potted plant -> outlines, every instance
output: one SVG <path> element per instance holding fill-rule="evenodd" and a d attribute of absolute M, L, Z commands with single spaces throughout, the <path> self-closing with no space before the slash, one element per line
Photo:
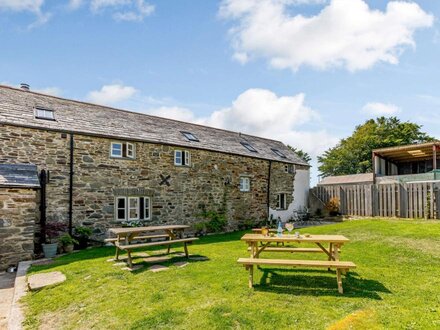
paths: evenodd
<path fill-rule="evenodd" d="M 88 227 L 82 226 L 78 226 L 80 227 L 75 227 L 74 232 L 74 237 L 77 242 L 75 245 L 76 250 L 77 249 L 83 249 L 87 248 L 89 239 L 92 234 L 92 229 Z"/>
<path fill-rule="evenodd" d="M 58 244 L 55 240 L 59 235 L 59 234 L 65 230 L 65 225 L 61 223 L 57 222 L 55 223 L 49 223 L 45 225 L 45 231 L 46 235 L 45 239 L 45 243 L 42 244 L 42 246 L 45 258 L 51 258 L 55 256 L 57 252 Z"/>
<path fill-rule="evenodd" d="M 70 236 L 69 234 L 64 234 L 64 235 L 60 237 L 59 241 L 64 251 L 64 252 L 68 253 L 72 252 L 74 248 L 74 244 L 78 244 L 78 241 Z"/>

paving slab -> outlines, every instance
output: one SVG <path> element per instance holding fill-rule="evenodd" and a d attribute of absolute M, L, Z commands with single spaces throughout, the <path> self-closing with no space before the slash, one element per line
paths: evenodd
<path fill-rule="evenodd" d="M 32 275 L 28 277 L 28 283 L 29 289 L 33 291 L 41 289 L 47 286 L 51 286 L 62 283 L 66 280 L 66 278 L 64 274 L 58 271 L 53 272 Z"/>
<path fill-rule="evenodd" d="M 120 267 L 120 266 L 124 266 L 127 264 L 124 262 L 116 262 L 118 263 L 114 263 L 113 266 Z"/>
<path fill-rule="evenodd" d="M 161 265 L 154 265 L 150 267 L 149 266 L 149 271 L 156 272 L 164 271 L 169 269 L 168 267 Z"/>
<path fill-rule="evenodd" d="M 34 260 L 33 265 L 37 266 L 48 265 L 52 264 L 54 262 L 53 259 L 42 259 L 40 260 L 35 261 Z"/>
<path fill-rule="evenodd" d="M 182 262 L 177 262 L 172 265 L 179 267 L 180 268 L 187 266 L 189 263 L 184 261 Z"/>
<path fill-rule="evenodd" d="M 165 262 L 169 260 L 171 258 L 168 256 L 151 256 L 153 257 L 144 258 L 143 261 L 148 263 Z"/>
<path fill-rule="evenodd" d="M 190 256 L 189 260 L 190 258 L 190 260 L 199 261 L 205 261 L 209 260 L 209 258 L 204 256 Z"/>
<path fill-rule="evenodd" d="M 120 269 L 130 271 L 135 271 L 140 269 L 144 266 L 142 265 L 134 265 L 132 268 L 128 267 L 124 267 Z"/>
<path fill-rule="evenodd" d="M 150 255 L 150 254 L 143 252 L 137 252 L 139 253 L 135 253 L 134 252 L 133 257 L 149 257 Z"/>

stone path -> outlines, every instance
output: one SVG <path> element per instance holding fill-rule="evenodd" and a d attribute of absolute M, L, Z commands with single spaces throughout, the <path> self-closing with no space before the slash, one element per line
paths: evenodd
<path fill-rule="evenodd" d="M 51 272 L 32 275 L 28 277 L 28 283 L 29 287 L 32 291 L 41 289 L 47 286 L 51 286 L 59 284 L 65 281 L 66 279 L 65 275 L 58 271 L 54 271 L 56 272 Z"/>
<path fill-rule="evenodd" d="M 12 302 L 14 294 L 15 273 L 5 273 L 0 273 L 0 329 L 7 329 L 8 320 Z"/>

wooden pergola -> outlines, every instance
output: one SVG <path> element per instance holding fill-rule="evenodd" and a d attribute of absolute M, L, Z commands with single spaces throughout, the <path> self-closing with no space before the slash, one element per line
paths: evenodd
<path fill-rule="evenodd" d="M 377 149 L 373 150 L 373 172 L 376 173 L 376 159 L 381 158 L 389 162 L 396 164 L 407 162 L 417 161 L 432 160 L 433 164 L 433 169 L 437 169 L 437 153 L 440 152 L 440 141 L 425 143 L 385 148 Z"/>

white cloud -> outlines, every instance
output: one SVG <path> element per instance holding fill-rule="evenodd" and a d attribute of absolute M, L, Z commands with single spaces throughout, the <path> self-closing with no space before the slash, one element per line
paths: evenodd
<path fill-rule="evenodd" d="M 61 96 L 62 92 L 62 91 L 60 88 L 56 87 L 45 87 L 47 88 L 33 89 L 31 90 L 33 91 L 44 94 L 55 96 Z"/>
<path fill-rule="evenodd" d="M 70 0 L 68 6 L 69 9 L 74 10 L 75 10 L 82 6 L 84 1 L 82 0 Z"/>
<path fill-rule="evenodd" d="M 34 13 L 38 19 L 27 27 L 29 28 L 33 28 L 44 24 L 50 19 L 51 15 L 50 13 L 45 13 L 41 10 L 44 4 L 44 0 L 0 0 L 0 11 L 26 12 Z"/>
<path fill-rule="evenodd" d="M 114 84 L 110 85 L 105 85 L 99 90 L 95 91 L 91 91 L 88 95 L 87 99 L 92 102 L 100 104 L 113 105 L 123 101 L 125 101 L 133 97 L 137 92 L 136 88 L 129 86 L 124 86 L 120 84 Z"/>
<path fill-rule="evenodd" d="M 411 2 L 389 1 L 384 12 L 370 8 L 364 0 L 333 0 L 316 15 L 307 17 L 297 13 L 292 14 L 292 6 L 300 2 L 292 0 L 223 0 L 219 11 L 221 17 L 233 20 L 236 24 L 230 31 L 235 52 L 234 58 L 243 63 L 252 58 L 266 58 L 273 68 L 296 70 L 304 65 L 320 69 L 327 69 L 333 67 L 344 67 L 351 71 L 367 69 L 379 62 L 397 64 L 405 47 L 415 47 L 413 35 L 417 29 L 432 26 L 434 17 L 422 10 L 418 4 Z M 318 2 L 305 0 L 302 3 Z"/>
<path fill-rule="evenodd" d="M 101 11 L 108 10 L 112 11 L 112 16 L 114 20 L 119 21 L 132 21 L 141 22 L 146 17 L 150 16 L 155 10 L 155 6 L 150 4 L 144 0 L 91 0 L 90 7 L 91 10 L 96 13 Z"/>
<path fill-rule="evenodd" d="M 197 120 L 193 112 L 190 110 L 186 108 L 174 106 L 175 107 L 162 106 L 162 107 L 150 109 L 146 111 L 149 114 L 161 117 L 187 122 L 197 122 Z"/>
<path fill-rule="evenodd" d="M 362 111 L 370 115 L 377 116 L 387 116 L 394 115 L 400 112 L 401 110 L 399 107 L 393 104 L 387 103 L 388 104 L 377 102 L 370 102 L 365 105 L 362 109 Z"/>

